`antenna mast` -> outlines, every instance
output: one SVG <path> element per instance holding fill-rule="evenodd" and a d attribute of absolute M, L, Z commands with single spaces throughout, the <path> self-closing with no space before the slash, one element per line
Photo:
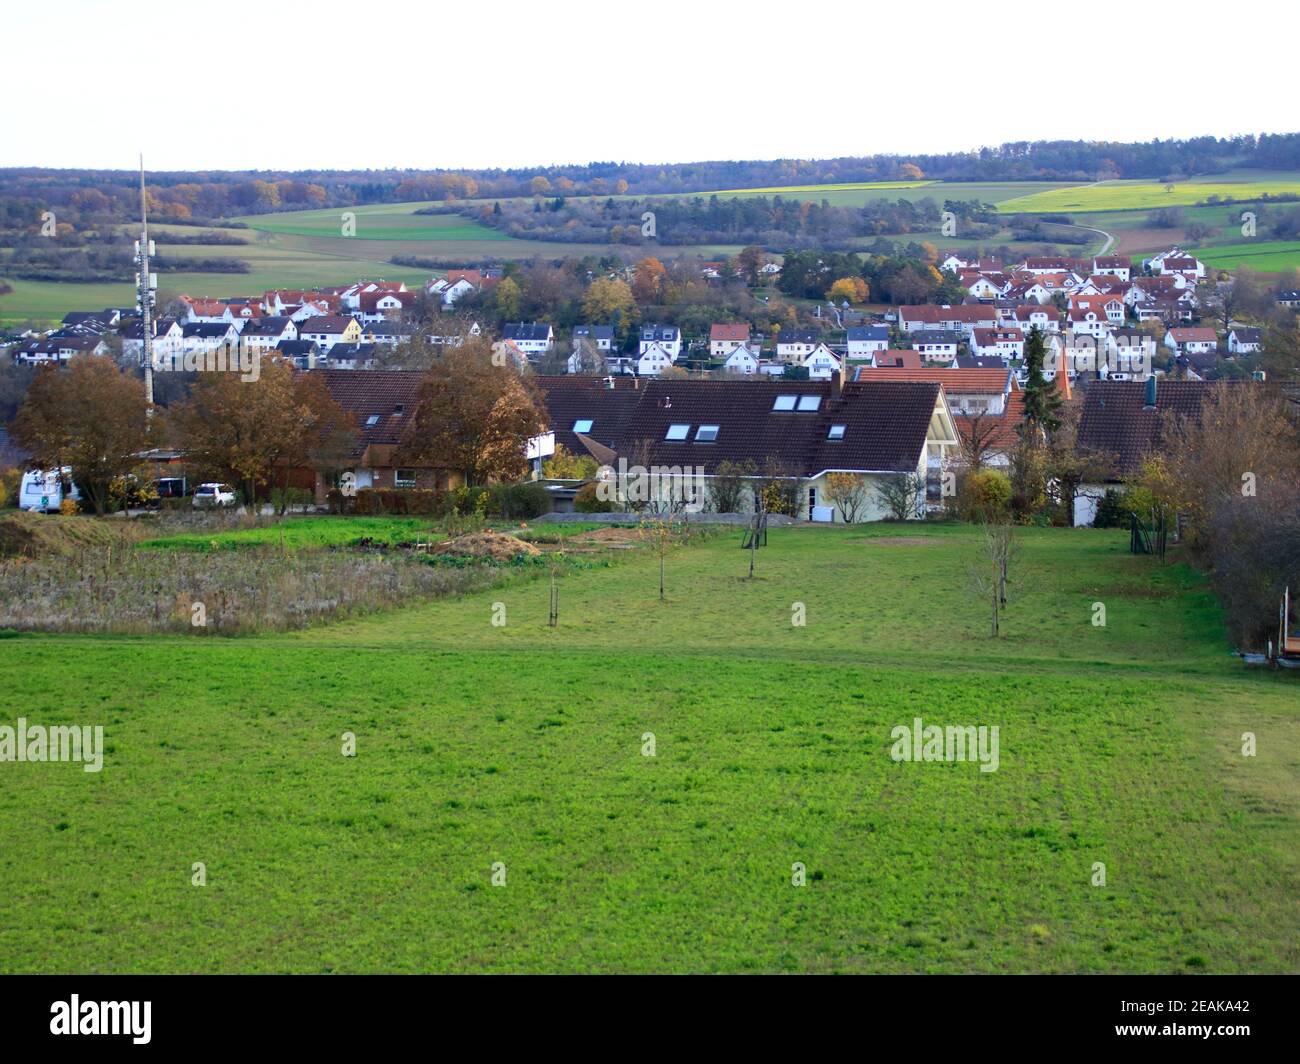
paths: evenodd
<path fill-rule="evenodd" d="M 153 334 L 154 326 L 152 312 L 155 300 L 156 275 L 150 272 L 150 257 L 153 247 L 148 234 L 146 193 L 142 153 L 140 159 L 140 193 L 142 230 L 140 239 L 136 244 L 136 274 L 138 306 L 141 314 L 142 335 L 143 339 L 142 356 L 147 408 L 151 414 L 154 402 L 153 385 Z"/>

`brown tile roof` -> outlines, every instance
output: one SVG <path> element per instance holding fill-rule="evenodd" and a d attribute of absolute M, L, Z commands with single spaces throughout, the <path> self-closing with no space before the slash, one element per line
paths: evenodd
<path fill-rule="evenodd" d="M 371 445 L 392 445 L 398 443 L 418 404 L 420 386 L 424 373 L 417 371 L 360 370 L 317 370 L 310 372 L 322 374 L 330 394 L 341 407 L 355 416 L 359 431 L 359 439 L 355 454 L 361 456 Z M 376 419 L 373 425 L 367 423 L 373 415 Z"/>
<path fill-rule="evenodd" d="M 965 394 L 1004 394 L 1010 389 L 1013 376 L 1010 368 L 980 368 L 965 369 L 930 366 L 917 368 L 862 367 L 858 370 L 856 379 L 862 381 L 896 381 L 935 382 L 943 384 L 947 391 Z"/>
<path fill-rule="evenodd" d="M 600 437 L 601 418 L 624 419 L 614 438 L 602 440 L 630 462 L 640 458 L 646 449 L 650 463 L 668 466 L 701 466 L 710 475 L 721 461 L 753 462 L 760 473 L 770 458 L 789 475 L 813 476 L 827 469 L 854 469 L 866 471 L 902 471 L 916 468 L 939 392 L 938 383 L 906 382 L 849 383 L 838 397 L 831 381 L 648 380 L 638 390 L 604 389 L 598 379 L 588 388 L 587 404 L 578 403 L 584 386 L 562 383 L 562 378 L 539 378 L 559 443 L 577 416 L 594 418 L 593 436 Z M 817 410 L 775 411 L 776 396 L 818 397 Z M 695 434 L 701 425 L 718 425 L 718 436 L 714 442 L 695 442 Z M 675 424 L 689 425 L 688 438 L 680 442 L 665 439 L 669 426 Z M 831 424 L 847 426 L 843 440 L 832 441 L 827 438 Z"/>
<path fill-rule="evenodd" d="M 716 323 L 711 326 L 710 341 L 748 341 L 750 334 L 750 327 L 749 323 L 729 324 Z"/>
<path fill-rule="evenodd" d="M 981 322 L 992 322 L 996 320 L 996 311 L 987 305 L 967 305 L 945 306 L 927 304 L 925 305 L 904 305 L 899 308 L 900 316 L 910 321 L 920 321 L 928 323 L 937 323 L 941 321 Z"/>
<path fill-rule="evenodd" d="M 629 416 L 641 396 L 632 377 L 614 376 L 614 388 L 610 389 L 606 378 L 570 375 L 564 376 L 539 375 L 534 378 L 544 397 L 557 444 L 561 444 L 572 453 L 581 455 L 589 452 L 573 431 L 576 422 L 585 419 L 594 423 L 586 435 L 599 444 L 616 449 Z"/>
<path fill-rule="evenodd" d="M 1158 379 L 1156 386 L 1156 405 L 1153 410 L 1145 406 L 1147 387 L 1144 381 L 1096 381 L 1088 387 L 1076 439 L 1079 452 L 1114 456 L 1117 461 L 1116 473 L 1122 476 L 1136 473 L 1147 456 L 1159 450 L 1165 417 L 1168 412 L 1185 416 L 1196 416 L 1212 383 L 1208 382 Z"/>
<path fill-rule="evenodd" d="M 326 315 L 309 318 L 304 320 L 299 327 L 301 333 L 309 333 L 342 334 L 354 320 L 351 316 L 330 316 Z"/>

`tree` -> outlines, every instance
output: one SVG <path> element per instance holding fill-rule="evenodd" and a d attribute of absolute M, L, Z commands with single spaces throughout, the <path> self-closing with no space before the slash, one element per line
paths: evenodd
<path fill-rule="evenodd" d="M 421 384 L 418 407 L 399 445 L 396 459 L 405 465 L 450 469 L 461 473 L 467 484 L 516 480 L 527 471 L 526 440 L 544 431 L 548 422 L 544 406 L 533 385 L 521 375 L 518 367 L 509 359 L 503 366 L 494 364 L 489 343 L 477 337 L 447 352 L 431 367 Z"/>
<path fill-rule="evenodd" d="M 760 246 L 751 245 L 742 249 L 737 255 L 734 261 L 736 270 L 748 285 L 756 285 L 761 277 L 761 270 L 766 260 L 765 252 Z"/>
<path fill-rule="evenodd" d="M 632 286 L 632 291 L 637 303 L 643 305 L 658 303 L 663 293 L 663 288 L 666 272 L 664 265 L 659 259 L 652 256 L 643 259 L 636 264 Z"/>
<path fill-rule="evenodd" d="M 830 473 L 827 477 L 826 498 L 838 508 L 846 524 L 856 523 L 860 512 L 865 508 L 867 500 L 867 483 L 865 478 L 859 475 L 848 473 Z"/>
<path fill-rule="evenodd" d="M 632 320 L 636 311 L 636 303 L 632 290 L 626 282 L 620 279 L 596 278 L 588 287 L 582 299 L 582 313 L 588 321 L 598 323 Z"/>
<path fill-rule="evenodd" d="M 978 597 L 989 600 L 991 609 L 991 638 L 997 638 L 1000 632 L 1001 613 L 1007 602 L 1006 592 L 1011 564 L 1015 553 L 1014 527 L 1005 520 L 992 519 L 982 522 L 982 561 L 967 568 L 972 590 Z"/>
<path fill-rule="evenodd" d="M 915 518 L 925 495 L 926 484 L 924 479 L 919 473 L 898 473 L 884 479 L 876 488 L 876 496 L 881 506 L 885 508 L 893 519 L 902 521 Z"/>
<path fill-rule="evenodd" d="M 911 163 L 905 163 L 899 167 L 898 174 L 900 179 L 905 180 L 919 180 L 923 179 L 924 175 L 923 171 L 917 166 Z"/>
<path fill-rule="evenodd" d="M 994 418 L 983 412 L 977 412 L 966 419 L 965 429 L 959 428 L 958 437 L 959 455 L 966 469 L 971 472 L 978 472 L 999 450 L 1000 419 Z"/>
<path fill-rule="evenodd" d="M 320 376 L 295 372 L 286 359 L 263 359 L 259 379 L 247 382 L 231 372 L 200 373 L 188 398 L 172 410 L 169 420 L 186 455 L 187 466 L 202 476 L 240 484 L 246 505 L 253 508 L 261 491 L 275 481 L 285 487 L 295 468 L 335 469 L 347 457 L 356 433 L 355 420 L 333 400 Z"/>
<path fill-rule="evenodd" d="M 498 316 L 505 322 L 519 318 L 522 297 L 522 291 L 518 283 L 512 277 L 504 277 L 493 289 L 492 300 Z"/>
<path fill-rule="evenodd" d="M 553 455 L 542 463 L 542 475 L 548 479 L 589 481 L 599 473 L 599 465 L 595 459 L 589 455 L 576 455 L 570 452 L 561 444 L 557 444 Z"/>
<path fill-rule="evenodd" d="M 741 513 L 750 479 L 754 476 L 757 470 L 751 459 L 740 462 L 724 459 L 714 467 L 711 484 L 711 492 L 713 507 L 717 513 Z"/>
<path fill-rule="evenodd" d="M 1027 377 L 1024 387 L 1024 418 L 1020 430 L 1022 434 L 1036 433 L 1040 435 L 1054 431 L 1060 424 L 1058 413 L 1062 400 L 1054 382 L 1049 382 L 1044 375 L 1044 367 L 1046 356 L 1046 345 L 1044 334 L 1034 325 L 1026 339 L 1024 350 L 1024 360 Z"/>
<path fill-rule="evenodd" d="M 847 302 L 852 303 L 865 303 L 869 297 L 870 290 L 867 282 L 859 276 L 838 278 L 826 293 L 827 300 L 833 303 Z"/>
<path fill-rule="evenodd" d="M 15 441 L 30 454 L 30 462 L 48 471 L 70 466 L 72 478 L 100 516 L 107 512 L 110 482 L 133 471 L 140 463 L 139 453 L 149 448 L 154 431 L 147 413 L 143 381 L 104 358 L 80 355 L 63 368 L 44 368 L 32 380 L 23 403 L 9 427 Z"/>

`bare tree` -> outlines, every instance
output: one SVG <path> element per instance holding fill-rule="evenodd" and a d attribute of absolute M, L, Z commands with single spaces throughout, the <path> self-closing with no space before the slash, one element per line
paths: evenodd
<path fill-rule="evenodd" d="M 881 505 L 889 512 L 891 517 L 899 521 L 911 519 L 916 517 L 925 494 L 925 479 L 916 473 L 899 473 L 885 479 L 876 487 L 876 496 Z"/>
<path fill-rule="evenodd" d="M 856 523 L 859 515 L 866 507 L 868 491 L 866 479 L 861 475 L 846 473 L 832 473 L 827 476 L 826 498 L 838 508 L 846 524 Z"/>
<path fill-rule="evenodd" d="M 1011 565 L 1016 553 L 1016 544 L 1013 525 L 1006 521 L 986 521 L 982 523 L 981 561 L 968 568 L 971 590 L 974 595 L 989 602 L 991 613 L 991 638 L 999 637 L 1001 616 L 1007 602 L 1007 587 Z"/>

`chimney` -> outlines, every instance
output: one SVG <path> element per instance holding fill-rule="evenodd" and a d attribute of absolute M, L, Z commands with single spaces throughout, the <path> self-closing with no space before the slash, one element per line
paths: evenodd
<path fill-rule="evenodd" d="M 847 373 L 848 357 L 846 352 L 840 359 L 840 363 L 838 373 L 833 377 L 832 397 L 837 398 L 841 395 L 847 382 Z"/>
<path fill-rule="evenodd" d="M 1145 394 L 1145 401 L 1144 405 L 1146 409 L 1155 409 L 1157 404 L 1156 400 L 1157 392 L 1157 384 L 1155 375 L 1153 374 L 1146 379 Z"/>

